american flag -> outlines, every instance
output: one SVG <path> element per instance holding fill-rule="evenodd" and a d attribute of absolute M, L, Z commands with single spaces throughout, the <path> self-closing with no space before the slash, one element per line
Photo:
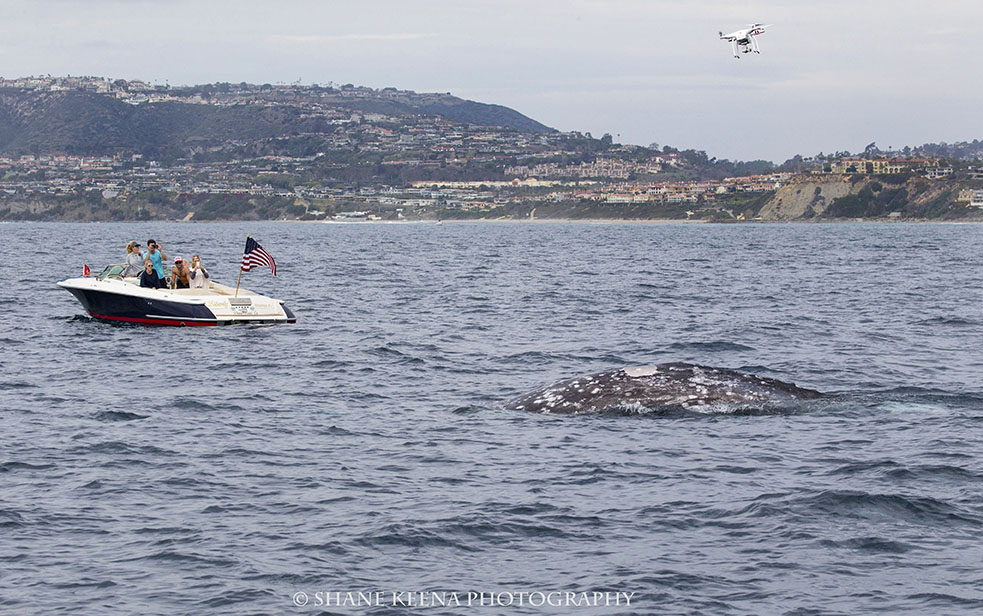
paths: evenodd
<path fill-rule="evenodd" d="M 250 271 L 253 267 L 257 267 L 263 265 L 269 266 L 274 276 L 276 276 L 276 264 L 274 258 L 253 239 L 247 236 L 246 244 L 241 266 L 242 271 Z"/>

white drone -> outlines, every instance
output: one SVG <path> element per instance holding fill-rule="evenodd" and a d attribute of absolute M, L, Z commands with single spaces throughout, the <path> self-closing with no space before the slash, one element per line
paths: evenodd
<path fill-rule="evenodd" d="M 739 48 L 741 53 L 748 53 L 752 52 L 760 54 L 760 48 L 756 36 L 764 33 L 766 28 L 771 27 L 771 25 L 759 24 L 751 24 L 748 28 L 736 31 L 725 35 L 723 32 L 719 32 L 720 39 L 730 41 L 733 49 L 734 57 L 740 59 Z"/>

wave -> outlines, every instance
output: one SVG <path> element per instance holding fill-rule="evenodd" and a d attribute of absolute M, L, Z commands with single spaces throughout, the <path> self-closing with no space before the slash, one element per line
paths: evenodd
<path fill-rule="evenodd" d="M 916 593 L 907 595 L 906 599 L 915 601 L 922 605 L 938 608 L 949 607 L 964 607 L 973 608 L 977 610 L 983 610 L 983 599 L 963 597 L 947 593 Z"/>
<path fill-rule="evenodd" d="M 389 346 L 379 346 L 370 349 L 366 352 L 368 355 L 395 360 L 393 363 L 396 365 L 401 365 L 422 364 L 427 363 L 422 359 L 409 355 Z"/>
<path fill-rule="evenodd" d="M 469 552 L 483 551 L 479 544 L 505 545 L 528 540 L 594 538 L 597 523 L 583 524 L 580 531 L 564 530 L 575 526 L 564 526 L 564 520 L 545 520 L 541 522 L 536 519 L 526 521 L 489 519 L 482 516 L 461 516 L 438 521 L 427 521 L 424 526 L 408 523 L 392 524 L 361 539 L 374 545 L 416 547 L 450 547 Z M 577 519 L 577 523 L 583 523 L 583 519 Z"/>
<path fill-rule="evenodd" d="M 120 441 L 106 441 L 99 443 L 77 446 L 67 451 L 75 455 L 83 456 L 91 453 L 104 454 L 113 454 L 114 461 L 123 462 L 118 456 L 122 454 L 132 455 L 138 460 L 143 461 L 153 456 L 174 456 L 175 452 L 151 445 L 135 445 Z M 130 459 L 127 463 L 134 461 Z"/>
<path fill-rule="evenodd" d="M 939 388 L 912 386 L 900 386 L 885 389 L 862 392 L 858 392 L 852 395 L 858 401 L 874 407 L 898 403 L 902 405 L 924 405 L 949 409 L 956 408 L 966 408 L 974 410 L 983 409 L 983 393 L 975 391 L 952 391 Z"/>
<path fill-rule="evenodd" d="M 122 411 L 102 411 L 95 414 L 94 418 L 100 421 L 106 421 L 110 422 L 121 421 L 130 421 L 134 420 L 145 419 L 149 417 L 148 415 L 144 415 Z"/>
<path fill-rule="evenodd" d="M 8 462 L 0 463 L 0 473 L 10 472 L 22 470 L 48 470 L 56 467 L 54 464 L 34 464 L 16 461 L 10 461 Z"/>
<path fill-rule="evenodd" d="M 738 351 L 745 352 L 757 350 L 752 347 L 733 342 L 716 340 L 718 341 L 700 342 L 674 343 L 668 347 L 673 350 L 694 350 L 708 352 Z"/>
<path fill-rule="evenodd" d="M 812 519 L 819 515 L 831 519 L 836 517 L 881 522 L 886 519 L 932 525 L 937 528 L 952 525 L 983 526 L 983 517 L 945 501 L 930 497 L 893 493 L 875 493 L 853 490 L 828 490 L 803 496 L 779 495 L 764 495 L 734 514 L 758 517 L 785 516 L 791 514 Z"/>
<path fill-rule="evenodd" d="M 867 537 L 860 537 L 841 540 L 821 540 L 818 544 L 827 547 L 854 550 L 862 552 L 873 553 L 878 554 L 882 553 L 895 554 L 902 554 L 917 549 L 912 544 L 876 536 L 871 536 Z"/>
<path fill-rule="evenodd" d="M 233 410 L 244 410 L 241 406 L 224 401 L 221 405 L 215 404 L 210 404 L 198 398 L 184 397 L 178 397 L 173 400 L 172 404 L 175 409 L 199 412 L 215 411 L 220 410 L 224 411 Z"/>
<path fill-rule="evenodd" d="M 23 516 L 19 513 L 10 509 L 0 509 L 0 528 L 13 528 L 25 526 L 26 522 Z"/>
<path fill-rule="evenodd" d="M 832 475 L 857 476 L 873 474 L 883 479 L 908 482 L 914 480 L 934 481 L 939 480 L 968 481 L 978 481 L 983 480 L 983 474 L 975 472 L 964 467 L 947 464 L 911 464 L 907 465 L 891 460 L 875 460 L 851 462 L 830 470 L 825 474 Z"/>
<path fill-rule="evenodd" d="M 979 326 L 981 322 L 971 319 L 959 317 L 944 317 L 940 316 L 912 322 L 913 325 L 918 325 L 933 326 L 938 325 L 954 327 L 972 327 Z"/>
<path fill-rule="evenodd" d="M 51 585 L 54 588 L 70 590 L 74 589 L 89 588 L 110 588 L 118 585 L 117 583 L 110 580 L 99 580 L 88 578 L 83 578 L 78 581 L 72 582 L 52 582 Z"/>
<path fill-rule="evenodd" d="M 154 553 L 135 557 L 120 559 L 120 562 L 143 561 L 174 563 L 182 563 L 188 566 L 192 566 L 205 565 L 217 567 L 231 567 L 239 564 L 234 560 L 223 558 L 211 557 L 199 554 L 174 550 L 164 550 Z"/>
<path fill-rule="evenodd" d="M 14 381 L 12 382 L 0 382 L 0 391 L 7 390 L 12 390 L 29 389 L 38 388 L 39 385 L 25 381 Z"/>

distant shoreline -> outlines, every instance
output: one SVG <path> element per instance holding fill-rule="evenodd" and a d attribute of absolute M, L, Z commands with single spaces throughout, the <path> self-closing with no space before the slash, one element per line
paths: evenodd
<path fill-rule="evenodd" d="M 732 225 L 797 224 L 839 224 L 862 223 L 897 224 L 983 224 L 983 218 L 959 220 L 950 220 L 915 218 L 898 220 L 872 218 L 868 219 L 841 218 L 831 219 L 756 220 L 746 221 L 726 220 L 722 221 L 683 219 L 662 219 L 568 218 L 506 219 L 456 219 L 384 220 L 277 220 L 258 221 L 236 220 L 196 221 L 200 223 L 221 222 L 267 222 L 317 224 L 434 224 L 487 223 L 491 224 L 510 223 L 546 224 L 553 223 L 616 224 L 701 224 L 727 226 Z"/>
<path fill-rule="evenodd" d="M 53 220 L 44 221 L 32 220 L 2 220 L 0 224 L 28 223 L 33 224 L 112 224 L 116 223 L 139 224 L 157 224 L 161 223 L 184 224 L 249 223 L 356 225 L 425 225 L 475 223 L 488 224 L 518 223 L 527 224 L 641 224 L 645 225 L 690 224 L 730 226 L 786 224 L 804 225 L 819 224 L 933 224 L 983 224 L 983 218 L 978 218 L 959 220 L 949 220 L 917 218 L 893 220 L 875 218 L 865 219 L 844 218 L 830 219 L 753 220 L 749 221 L 724 220 L 660 219 L 569 218 L 516 219 L 446 219 L 394 220 L 286 220 L 238 219 L 216 220 L 185 220 L 169 219 L 147 220 L 87 221 Z"/>
<path fill-rule="evenodd" d="M 431 219 L 392 221 L 381 220 L 377 221 L 362 220 L 348 221 L 280 221 L 284 222 L 293 222 L 335 224 L 371 223 L 376 224 L 439 224 L 482 223 L 528 223 L 532 224 L 545 223 L 576 223 L 609 224 L 637 223 L 648 224 L 704 224 L 708 222 L 704 220 L 656 219 L 612 219 L 608 218 L 584 219 L 545 218 L 541 219 L 487 219 L 483 218 L 473 219 L 457 218 L 453 219 Z"/>

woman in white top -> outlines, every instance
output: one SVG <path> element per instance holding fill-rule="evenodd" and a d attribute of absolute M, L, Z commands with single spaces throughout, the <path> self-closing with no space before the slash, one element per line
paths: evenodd
<path fill-rule="evenodd" d="M 123 274 L 125 277 L 134 276 L 139 276 L 144 270 L 144 258 L 140 253 L 140 246 L 136 241 L 132 241 L 127 244 L 126 251 L 126 269 Z"/>
<path fill-rule="evenodd" d="M 190 288 L 209 288 L 209 274 L 203 266 L 200 258 L 198 255 L 194 255 L 191 260 L 190 283 Z"/>

